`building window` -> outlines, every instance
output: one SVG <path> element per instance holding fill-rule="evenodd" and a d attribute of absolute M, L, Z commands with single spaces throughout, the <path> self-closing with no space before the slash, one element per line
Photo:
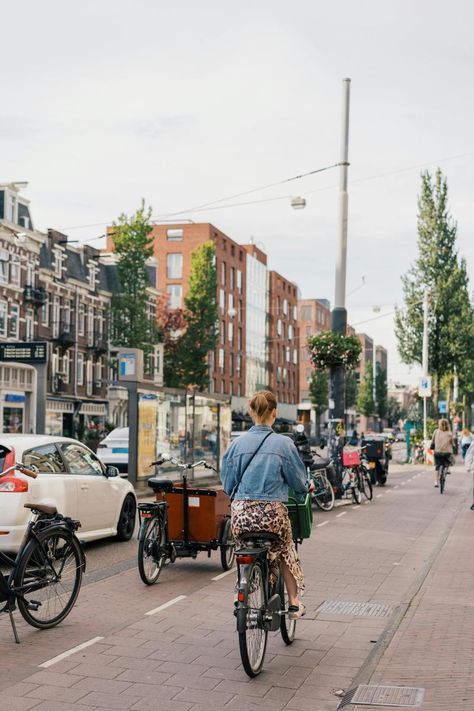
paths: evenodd
<path fill-rule="evenodd" d="M 225 308 L 225 293 L 223 289 L 220 289 L 219 292 L 219 305 L 222 312 L 224 312 Z"/>
<path fill-rule="evenodd" d="M 234 357 L 232 353 L 230 353 L 229 356 L 229 375 L 232 377 L 234 373 Z"/>
<path fill-rule="evenodd" d="M 301 316 L 302 320 L 307 321 L 311 321 L 312 315 L 312 311 L 311 306 L 307 305 L 303 305 L 301 308 Z"/>
<path fill-rule="evenodd" d="M 278 319 L 277 324 L 277 335 L 280 336 L 282 335 L 282 323 L 280 319 Z"/>
<path fill-rule="evenodd" d="M 289 364 L 291 361 L 291 350 L 289 346 L 287 346 L 286 349 L 286 360 Z"/>
<path fill-rule="evenodd" d="M 237 289 L 241 294 L 242 290 L 242 272 L 241 270 L 237 270 L 236 275 L 236 281 Z"/>
<path fill-rule="evenodd" d="M 42 325 L 47 327 L 49 324 L 49 295 L 45 294 L 45 300 L 42 306 L 41 307 L 41 323 Z"/>
<path fill-rule="evenodd" d="M 226 325 L 224 320 L 222 320 L 221 324 L 220 339 L 220 343 L 223 344 L 225 343 L 225 339 Z"/>
<path fill-rule="evenodd" d="M 293 352 L 293 362 L 296 366 L 298 363 L 298 353 L 297 349 L 294 349 Z M 309 352 L 308 354 L 308 360 L 309 358 Z"/>
<path fill-rule="evenodd" d="M 226 266 L 225 262 L 222 262 L 221 265 L 221 283 L 224 287 L 226 283 Z"/>
<path fill-rule="evenodd" d="M 0 336 L 7 336 L 7 303 L 2 301 L 0 304 Z"/>
<path fill-rule="evenodd" d="M 166 237 L 168 241 L 182 241 L 184 232 L 182 228 L 169 228 L 171 229 L 167 229 Z"/>
<path fill-rule="evenodd" d="M 167 279 L 181 279 L 182 277 L 183 255 L 180 253 L 169 253 L 167 256 Z"/>
<path fill-rule="evenodd" d="M 93 307 L 89 307 L 87 315 L 87 337 L 88 345 L 91 346 L 94 344 L 94 311 Z"/>
<path fill-rule="evenodd" d="M 283 301 L 283 314 L 286 316 L 288 313 L 288 302 L 285 298 Z"/>
<path fill-rule="evenodd" d="M 65 354 L 62 359 L 62 375 L 63 383 L 68 384 L 69 382 L 70 374 L 69 359 L 69 355 Z"/>
<path fill-rule="evenodd" d="M 84 336 L 85 332 L 85 308 L 84 304 L 80 304 L 79 306 L 78 313 L 78 333 L 80 336 Z"/>
<path fill-rule="evenodd" d="M 89 358 L 86 362 L 86 391 L 87 395 L 91 395 L 93 388 L 93 362 Z"/>
<path fill-rule="evenodd" d="M 71 304 L 70 300 L 66 300 L 64 304 L 63 315 L 63 328 L 64 332 L 69 333 L 71 325 Z"/>
<path fill-rule="evenodd" d="M 56 277 L 61 278 L 62 276 L 62 270 L 63 256 L 61 252 L 59 250 L 55 250 L 54 253 L 54 272 Z"/>
<path fill-rule="evenodd" d="M 27 265 L 26 284 L 29 286 L 34 287 L 35 285 L 35 268 L 34 264 L 28 263 Z"/>
<path fill-rule="evenodd" d="M 228 339 L 231 344 L 233 341 L 234 330 L 233 327 L 233 323 L 231 320 L 228 325 Z"/>
<path fill-rule="evenodd" d="M 242 348 L 242 328 L 238 328 L 238 338 L 237 349 L 240 351 Z"/>
<path fill-rule="evenodd" d="M 172 285 L 167 285 L 167 290 L 169 301 L 169 309 L 177 309 L 181 307 L 182 290 L 182 286 L 174 284 Z"/>
<path fill-rule="evenodd" d="M 2 251 L 0 254 L 0 283 L 4 284 L 8 284 L 9 268 L 9 256 L 8 252 Z"/>
<path fill-rule="evenodd" d="M 15 304 L 10 304 L 9 327 L 9 336 L 15 338 L 19 338 L 19 306 Z"/>
<path fill-rule="evenodd" d="M 30 341 L 34 340 L 34 312 L 32 308 L 27 308 L 25 316 L 25 325 L 26 329 L 25 333 L 26 341 Z"/>
<path fill-rule="evenodd" d="M 89 285 L 91 290 L 95 290 L 96 288 L 96 270 L 95 265 L 90 265 L 88 269 L 88 277 Z"/>
<path fill-rule="evenodd" d="M 234 297 L 232 293 L 229 293 L 228 298 L 228 312 L 230 316 L 235 315 L 234 310 Z"/>
<path fill-rule="evenodd" d="M 84 353 L 77 353 L 76 370 L 76 382 L 78 386 L 82 386 L 84 383 Z"/>
<path fill-rule="evenodd" d="M 295 304 L 293 307 L 293 319 L 296 321 L 298 318 L 298 314 L 297 307 Z"/>
<path fill-rule="evenodd" d="M 237 375 L 239 375 L 241 371 L 241 355 L 237 355 L 236 357 L 236 361 L 235 365 L 236 367 L 236 371 Z"/>
<path fill-rule="evenodd" d="M 12 285 L 16 286 L 20 286 L 20 264 L 19 257 L 13 254 L 11 258 L 10 271 L 10 281 Z"/>
<path fill-rule="evenodd" d="M 16 201 L 14 196 L 10 195 L 7 204 L 8 211 L 7 214 L 7 219 L 8 219 L 12 222 L 16 222 L 15 217 L 15 213 Z"/>
<path fill-rule="evenodd" d="M 230 280 L 229 287 L 232 291 L 235 287 L 235 269 L 236 268 L 232 267 L 230 269 Z"/>
<path fill-rule="evenodd" d="M 218 365 L 221 373 L 225 372 L 224 371 L 225 363 L 225 353 L 223 348 L 219 348 L 218 357 Z"/>

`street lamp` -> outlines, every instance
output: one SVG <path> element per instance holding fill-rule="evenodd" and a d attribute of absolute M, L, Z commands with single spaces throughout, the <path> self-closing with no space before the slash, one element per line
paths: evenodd
<path fill-rule="evenodd" d="M 291 200 L 291 207 L 296 210 L 300 209 L 304 209 L 306 206 L 306 199 L 300 196 L 296 196 L 298 197 L 293 197 Z"/>

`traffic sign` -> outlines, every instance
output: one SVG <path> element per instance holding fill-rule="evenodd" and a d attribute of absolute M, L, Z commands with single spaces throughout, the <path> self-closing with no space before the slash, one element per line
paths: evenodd
<path fill-rule="evenodd" d="M 440 414 L 446 414 L 447 412 L 447 401 L 438 401 L 438 410 Z"/>
<path fill-rule="evenodd" d="M 9 362 L 42 363 L 47 363 L 48 346 L 48 342 L 26 342 L 14 343 L 9 342 L 5 343 L 0 343 L 0 361 Z"/>
<path fill-rule="evenodd" d="M 418 393 L 420 397 L 431 397 L 432 392 L 431 387 L 431 376 L 422 376 L 419 381 Z"/>

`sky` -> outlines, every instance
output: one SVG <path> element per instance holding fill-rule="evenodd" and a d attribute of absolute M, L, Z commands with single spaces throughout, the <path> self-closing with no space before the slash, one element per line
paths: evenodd
<path fill-rule="evenodd" d="M 174 0 L 100 0 L 76 2 L 23 0 L 2 7 L 2 100 L 0 106 L 0 182 L 28 180 L 27 192 L 36 228 L 56 227 L 78 241 L 95 239 L 121 213 L 133 214 L 143 197 L 157 219 L 210 221 L 238 242 L 253 240 L 269 254 L 269 265 L 299 285 L 303 297 L 327 298 L 333 303 L 339 172 L 335 169 L 195 211 L 190 209 L 339 162 L 340 148 L 342 78 L 351 77 L 347 306 L 349 322 L 389 350 L 389 379 L 415 384 L 419 373 L 399 362 L 393 328 L 393 306 L 403 304 L 400 278 L 417 256 L 416 215 L 421 170 L 441 168 L 448 179 L 451 212 L 458 224 L 458 252 L 466 257 L 473 289 L 474 217 L 471 206 L 474 177 L 473 96 L 472 86 L 474 5 L 466 0 L 383 0 L 239 0 Z M 308 201 L 305 210 L 292 210 L 290 197 L 302 195 Z"/>

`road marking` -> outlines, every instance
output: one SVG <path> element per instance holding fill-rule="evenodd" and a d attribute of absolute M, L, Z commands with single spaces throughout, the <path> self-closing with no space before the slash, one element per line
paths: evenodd
<path fill-rule="evenodd" d="M 394 490 L 395 489 L 399 488 L 399 485 L 395 485 L 397 486 L 394 486 Z"/>
<path fill-rule="evenodd" d="M 236 570 L 235 568 L 231 568 L 231 569 L 220 574 L 212 578 L 212 581 L 217 581 L 230 574 L 237 571 Z"/>
<path fill-rule="evenodd" d="M 406 484 L 405 480 L 404 482 L 401 482 L 401 484 L 402 486 Z"/>
<path fill-rule="evenodd" d="M 368 500 L 362 503 L 364 503 L 366 505 L 370 503 L 370 500 Z"/>
<path fill-rule="evenodd" d="M 321 527 L 326 525 L 330 522 L 329 521 L 325 521 L 319 524 L 318 523 L 316 527 Z"/>
<path fill-rule="evenodd" d="M 383 496 L 383 494 L 380 494 L 376 495 L 376 498 L 382 498 Z"/>
<path fill-rule="evenodd" d="M 385 492 L 388 494 L 389 493 L 393 493 L 393 491 L 389 489 Z"/>
<path fill-rule="evenodd" d="M 181 595 L 145 613 L 144 612 L 145 616 L 150 616 L 155 614 L 182 600 L 186 598 L 186 595 Z"/>
<path fill-rule="evenodd" d="M 342 512 L 336 515 L 336 517 L 342 517 L 342 516 L 347 514 L 346 510 L 345 512 Z"/>
<path fill-rule="evenodd" d="M 41 668 L 47 668 L 59 662 L 75 653 L 93 645 L 93 644 L 104 639 L 102 636 L 98 636 L 91 639 L 68 650 L 38 665 Z"/>
<path fill-rule="evenodd" d="M 399 564 L 399 562 L 394 562 L 393 564 L 394 566 L 398 566 Z"/>

